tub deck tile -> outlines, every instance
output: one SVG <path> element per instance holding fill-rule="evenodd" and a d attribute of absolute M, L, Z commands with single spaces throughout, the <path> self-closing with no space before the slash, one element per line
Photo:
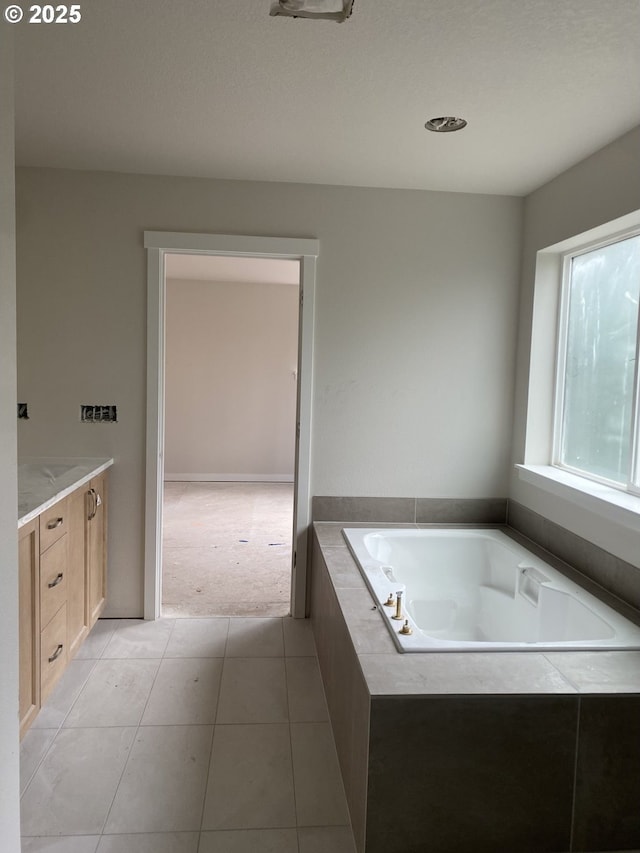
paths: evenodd
<path fill-rule="evenodd" d="M 528 652 L 478 653 L 453 652 L 447 653 L 392 654 L 386 655 L 360 655 L 359 661 L 372 696 L 423 695 L 519 695 L 542 694 L 577 694 L 577 689 L 541 654 Z"/>

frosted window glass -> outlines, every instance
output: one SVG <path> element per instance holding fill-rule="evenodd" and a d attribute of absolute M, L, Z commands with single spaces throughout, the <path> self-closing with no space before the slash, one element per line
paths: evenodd
<path fill-rule="evenodd" d="M 640 290 L 640 235 L 573 257 L 571 265 L 560 461 L 564 464 L 599 477 L 626 484 L 629 478 L 639 294 Z"/>

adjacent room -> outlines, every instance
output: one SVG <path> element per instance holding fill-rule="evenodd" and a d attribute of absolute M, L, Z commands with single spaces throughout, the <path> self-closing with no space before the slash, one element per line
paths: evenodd
<path fill-rule="evenodd" d="M 8 853 L 617 853 L 640 850 L 640 399 L 638 287 L 640 216 L 640 7 L 635 0 L 402 0 L 187 0 L 86 0 L 70 7 L 10 5 L 0 27 L 0 563 L 5 592 L 0 600 L 0 836 Z"/>
<path fill-rule="evenodd" d="M 162 615 L 167 616 L 285 616 L 290 608 L 298 357 L 299 262 L 222 256 L 175 254 L 166 257 L 164 472 L 162 575 Z"/>

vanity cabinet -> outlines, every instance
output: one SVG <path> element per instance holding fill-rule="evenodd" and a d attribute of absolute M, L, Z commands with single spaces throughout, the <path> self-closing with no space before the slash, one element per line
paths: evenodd
<path fill-rule="evenodd" d="M 66 606 L 69 570 L 68 549 L 68 531 L 70 525 L 68 511 L 68 499 L 64 498 L 39 516 L 39 532 L 40 548 L 39 571 L 40 623 L 39 641 L 40 645 L 40 702 L 45 700 L 66 667 L 68 656 L 67 610 Z"/>
<path fill-rule="evenodd" d="M 104 608 L 106 589 L 107 472 L 103 472 L 56 503 L 19 529 L 20 653 L 20 731 L 22 735 L 28 728 Z"/>
<path fill-rule="evenodd" d="M 87 486 L 74 491 L 67 499 L 69 524 L 68 535 L 68 564 L 67 607 L 67 625 L 69 654 L 72 658 L 90 630 L 86 590 L 85 547 L 86 536 L 85 530 L 87 511 Z"/>
<path fill-rule="evenodd" d="M 39 590 L 39 527 L 38 518 L 20 527 L 18 540 L 19 552 L 19 699 L 20 737 L 25 733 L 40 709 L 40 693 Z"/>
<path fill-rule="evenodd" d="M 106 511 L 108 482 L 107 473 L 104 472 L 91 480 L 86 495 L 86 562 L 87 592 L 89 623 L 89 628 L 93 626 L 104 608 L 106 593 L 106 551 L 107 517 Z"/>

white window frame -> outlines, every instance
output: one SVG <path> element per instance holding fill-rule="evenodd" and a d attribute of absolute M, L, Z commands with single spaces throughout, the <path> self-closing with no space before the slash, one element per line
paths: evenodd
<path fill-rule="evenodd" d="M 557 431 L 558 357 L 563 271 L 566 258 L 633 235 L 640 232 L 640 209 L 618 219 L 538 251 L 536 259 L 526 420 L 526 434 L 523 462 L 515 464 L 520 479 L 577 507 L 588 510 L 603 519 L 640 532 L 640 493 L 625 490 L 606 482 L 588 478 L 583 474 L 556 465 Z M 640 435 L 638 401 L 636 408 L 636 432 Z M 632 461 L 635 471 L 640 463 L 639 458 Z"/>
<path fill-rule="evenodd" d="M 555 386 L 554 397 L 553 434 L 551 465 L 559 469 L 618 490 L 632 494 L 640 495 L 640 487 L 633 482 L 637 480 L 638 444 L 640 440 L 638 404 L 638 385 L 640 378 L 638 367 L 640 344 L 640 309 L 636 330 L 636 341 L 634 375 L 634 390 L 632 404 L 630 442 L 631 447 L 630 462 L 626 483 L 622 483 L 575 467 L 562 462 L 561 455 L 566 377 L 566 364 L 571 276 L 574 259 L 589 253 L 640 235 L 640 228 L 635 227 L 616 234 L 608 238 L 584 243 L 578 248 L 562 253 L 560 258 L 561 272 L 561 291 L 559 303 Z"/>

